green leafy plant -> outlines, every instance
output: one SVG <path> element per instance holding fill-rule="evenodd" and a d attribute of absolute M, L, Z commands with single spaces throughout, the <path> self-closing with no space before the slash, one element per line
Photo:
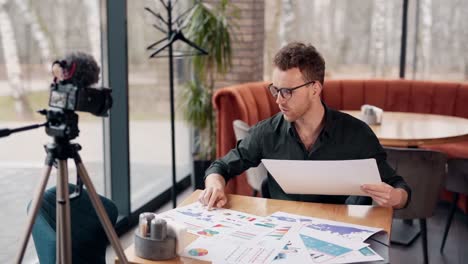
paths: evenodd
<path fill-rule="evenodd" d="M 220 0 L 215 7 L 201 2 L 196 2 L 195 7 L 191 14 L 186 32 L 187 38 L 194 42 L 197 46 L 201 47 L 208 52 L 209 55 L 193 57 L 191 63 L 193 74 L 191 80 L 185 88 L 182 94 L 182 105 L 185 119 L 195 128 L 199 130 L 199 135 L 198 139 L 195 143 L 199 145 L 199 150 L 195 157 L 199 159 L 209 160 L 215 157 L 216 144 L 215 143 L 215 125 L 214 112 L 211 99 L 213 94 L 215 80 L 218 75 L 222 76 L 228 72 L 232 65 L 231 26 L 228 22 L 228 17 L 237 17 L 237 11 L 235 7 L 230 4 L 228 0 Z"/>

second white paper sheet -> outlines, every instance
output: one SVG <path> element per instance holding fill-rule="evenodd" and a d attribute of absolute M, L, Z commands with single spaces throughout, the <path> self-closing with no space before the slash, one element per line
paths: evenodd
<path fill-rule="evenodd" d="M 262 159 L 263 164 L 285 192 L 292 194 L 309 194 L 332 195 L 367 195 L 359 189 L 362 184 L 376 184 L 381 182 L 380 176 L 375 159 L 345 160 L 328 160 L 324 161 L 316 160 L 280 160 Z"/>

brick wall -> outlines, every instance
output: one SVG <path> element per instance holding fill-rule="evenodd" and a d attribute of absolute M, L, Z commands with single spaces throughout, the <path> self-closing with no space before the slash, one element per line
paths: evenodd
<path fill-rule="evenodd" d="M 233 68 L 223 77 L 217 79 L 215 87 L 218 88 L 241 83 L 253 81 L 261 81 L 263 78 L 263 71 L 264 31 L 264 10 L 265 4 L 264 0 L 231 0 L 231 3 L 235 5 L 239 11 L 237 18 L 232 18 L 237 26 L 233 26 L 232 38 L 233 56 Z M 207 3 L 216 3 L 216 0 L 208 0 Z"/>

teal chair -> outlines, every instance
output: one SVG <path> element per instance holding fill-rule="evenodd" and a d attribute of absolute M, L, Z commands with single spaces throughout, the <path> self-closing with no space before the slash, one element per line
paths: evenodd
<path fill-rule="evenodd" d="M 106 249 L 109 243 L 108 239 L 96 213 L 87 192 L 84 188 L 81 194 L 77 199 L 70 200 L 71 227 L 72 249 L 72 263 L 106 263 Z M 42 205 L 37 216 L 32 230 L 32 234 L 38 257 L 41 264 L 56 264 L 56 188 L 54 187 L 45 192 L 43 198 Z M 118 210 L 114 203 L 110 200 L 104 197 L 100 196 L 102 202 L 112 224 L 115 225 L 118 215 Z M 69 188 L 70 192 L 74 191 L 75 186 L 70 183 Z"/>

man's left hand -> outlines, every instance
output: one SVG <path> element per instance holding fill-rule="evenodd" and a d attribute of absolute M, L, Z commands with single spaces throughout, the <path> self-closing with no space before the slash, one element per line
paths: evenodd
<path fill-rule="evenodd" d="M 404 189 L 400 188 L 395 188 L 383 182 L 377 184 L 365 184 L 361 186 L 361 190 L 370 195 L 375 202 L 379 205 L 385 207 L 392 207 L 396 209 L 404 207 L 406 203 L 408 198 L 408 194 Z"/>

